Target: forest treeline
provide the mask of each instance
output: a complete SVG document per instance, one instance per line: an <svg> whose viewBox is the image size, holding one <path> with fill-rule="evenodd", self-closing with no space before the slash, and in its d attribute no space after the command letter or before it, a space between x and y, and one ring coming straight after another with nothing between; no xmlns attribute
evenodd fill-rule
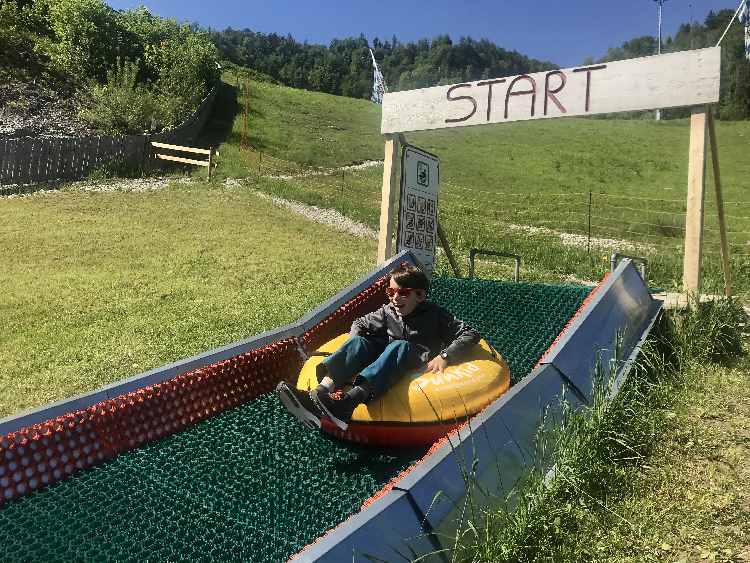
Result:
<svg viewBox="0 0 750 563"><path fill-rule="evenodd" d="M225 59L237 65L252 68L287 86L359 98L369 98L372 91L372 65L368 47L372 48L389 90L394 91L485 79L558 68L553 62L532 59L517 52L504 49L485 39L460 38L457 42L446 35L404 43L393 37L385 42L375 38L370 46L364 36L334 40L327 46L297 42L293 37L227 28L209 34ZM750 119L750 64L744 56L744 40L741 26L735 22L723 42L720 117L724 119ZM731 10L709 12L703 23L696 22L681 25L675 35L666 37L661 52L672 52L714 46L735 13ZM618 47L612 48L602 57L591 56L580 64L653 55L657 52L657 37L645 36L635 38ZM667 115L683 115L681 111L671 111Z"/></svg>
<svg viewBox="0 0 750 563"><path fill-rule="evenodd" d="M290 36L229 29L211 33L212 39L225 58L236 65L252 68L288 86L359 98L370 98L373 84L373 70L369 48L371 47L389 90L395 91L559 68L551 62L532 59L515 51L508 51L485 39L462 38L456 43L447 35L402 44L395 36L389 41L374 39L371 46L363 35L356 38L335 39L327 46L299 42Z"/></svg>

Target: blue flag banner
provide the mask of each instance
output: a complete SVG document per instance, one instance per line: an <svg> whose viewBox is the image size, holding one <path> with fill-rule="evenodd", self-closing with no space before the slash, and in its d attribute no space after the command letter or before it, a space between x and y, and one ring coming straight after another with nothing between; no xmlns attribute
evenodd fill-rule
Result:
<svg viewBox="0 0 750 563"><path fill-rule="evenodd" d="M374 54L370 48L370 50L373 66L373 89L371 99L374 102L382 105L383 97L384 93L387 92L383 76L378 67Z"/></svg>

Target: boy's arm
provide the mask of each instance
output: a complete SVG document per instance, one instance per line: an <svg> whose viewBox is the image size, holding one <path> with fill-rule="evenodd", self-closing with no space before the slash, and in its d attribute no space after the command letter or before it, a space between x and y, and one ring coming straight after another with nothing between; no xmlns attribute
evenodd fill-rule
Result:
<svg viewBox="0 0 750 563"><path fill-rule="evenodd" d="M478 343L481 337L479 333L465 322L455 317L447 311L441 309L440 324L441 337L447 344L445 351L447 352L449 361L452 362L454 358L467 351L473 346Z"/></svg>
<svg viewBox="0 0 750 563"><path fill-rule="evenodd" d="M350 335L355 336L367 336L372 335L387 334L384 306L377 310L355 319L351 326Z"/></svg>

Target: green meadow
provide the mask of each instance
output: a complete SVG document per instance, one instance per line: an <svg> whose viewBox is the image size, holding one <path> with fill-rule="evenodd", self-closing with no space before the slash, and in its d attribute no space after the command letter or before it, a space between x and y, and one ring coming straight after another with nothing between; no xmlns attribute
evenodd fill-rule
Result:
<svg viewBox="0 0 750 563"><path fill-rule="evenodd" d="M379 132L380 107L370 102L292 89L227 74L203 142L219 145L218 174L210 184L195 170L193 182L154 192L87 192L75 186L58 191L0 200L3 299L0 303L6 322L0 353L0 413L5 415L88 390L136 373L291 321L375 266L375 241L356 239L286 212L255 196L254 190L335 210L374 229L378 227L383 164L357 170L342 167L383 158L383 142ZM409 134L407 141L441 156L440 218L464 274L470 247L516 252L522 256L522 278L531 281L598 280L609 268L609 254L615 250L648 258L650 284L677 291L681 283L681 247L687 171L688 121L561 119ZM735 291L745 297L750 289L750 165L744 157L750 122L716 123L730 236ZM718 253L718 236L709 166L706 221L705 291L720 293L723 282ZM509 278L511 262L479 261L478 276ZM440 254L438 272L451 273L446 259ZM226 178L240 179L239 187L225 188ZM588 237L589 199L591 203L591 242ZM564 241L561 232L578 236Z"/></svg>
<svg viewBox="0 0 750 563"><path fill-rule="evenodd" d="M687 181L689 120L659 121L623 119L570 118L406 134L408 142L438 155L441 160L440 218L456 254L464 261L472 246L522 254L526 280L599 279L609 267L609 256L614 250L648 259L651 284L675 291L680 289ZM379 130L379 107L367 101L304 92L260 82L249 82L250 95L238 95L238 111L249 106L245 150L240 150L244 119L236 119L229 140L231 146L223 160L225 175L250 178L261 189L286 198L335 209L376 229L378 224L383 166L359 170L340 170L344 165L383 157L383 145ZM750 164L745 156L750 132L750 122L717 122L717 141L735 292L746 295L750 287ZM717 214L712 170L709 159L706 188L704 292L721 293L723 289ZM486 275L508 275L511 266L505 264L486 264ZM277 174L295 175L293 179L281 180L270 177Z"/></svg>
<svg viewBox="0 0 750 563"><path fill-rule="evenodd" d="M230 191L218 186L174 184L164 190L149 192L84 193L74 188L55 193L0 200L3 220L0 249L3 329L0 338L0 417L97 388L103 385L289 323L371 270L374 265L375 241L357 239L309 221L291 220L287 212L245 191Z"/></svg>

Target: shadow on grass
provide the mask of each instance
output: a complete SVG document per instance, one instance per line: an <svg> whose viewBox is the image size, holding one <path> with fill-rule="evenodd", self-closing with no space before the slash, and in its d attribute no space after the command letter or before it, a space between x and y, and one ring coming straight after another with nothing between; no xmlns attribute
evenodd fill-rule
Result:
<svg viewBox="0 0 750 563"><path fill-rule="evenodd" d="M238 102L238 92L236 87L222 81L213 104L212 112L197 141L198 146L217 146L225 142L232 137L233 125L236 117L240 112L241 108Z"/></svg>

